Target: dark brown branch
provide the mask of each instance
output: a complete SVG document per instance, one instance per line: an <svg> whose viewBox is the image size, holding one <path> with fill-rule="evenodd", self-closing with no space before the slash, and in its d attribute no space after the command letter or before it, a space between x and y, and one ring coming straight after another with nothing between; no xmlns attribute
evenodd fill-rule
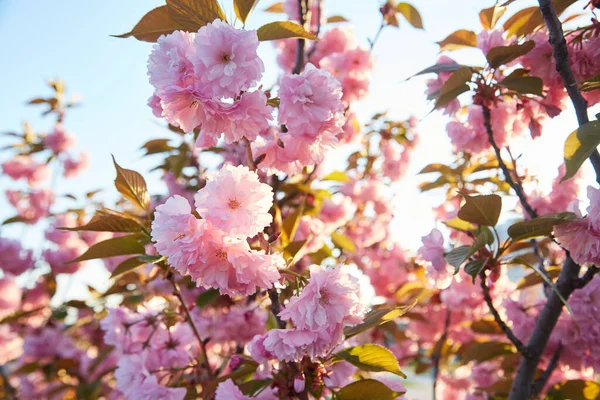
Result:
<svg viewBox="0 0 600 400"><path fill-rule="evenodd" d="M536 325L530 338L527 344L527 356L522 356L511 390L509 400L521 400L530 398L533 379L543 352L562 312L563 302L555 291L553 291L539 314ZM575 263L568 254L556 284L557 289L566 300L576 288L575 283L579 274L580 266Z"/></svg>
<svg viewBox="0 0 600 400"><path fill-rule="evenodd" d="M322 0L316 0L318 5L317 10L317 18L318 16L317 25L317 29L314 36L318 37L320 33L321 29L322 6ZM312 55L316 52L319 42L320 41L313 41L313 45L309 51L308 52L306 57L308 61Z"/></svg>
<svg viewBox="0 0 600 400"><path fill-rule="evenodd" d="M448 308L444 326L444 330L437 344L431 357L433 365L433 400L436 400L436 392L438 380L439 372L439 365L441 357L441 353L444 345L447 339L448 334L448 330L451 318L451 312Z"/></svg>
<svg viewBox="0 0 600 400"><path fill-rule="evenodd" d="M485 301L496 322L504 333L522 355L526 356L527 352L527 348L520 339L516 336L512 330L502 319L494 305L490 294L490 290L487 284L487 278L484 271L482 271L479 276L480 276L480 283Z"/></svg>
<svg viewBox="0 0 600 400"><path fill-rule="evenodd" d="M208 355L206 347L206 342L201 337L197 328L194 323L188 308L186 305L180 290L179 286L172 275L169 277L174 289L174 294L178 299L183 309L189 324L194 334L198 341L203 354L205 368L210 379L214 379L214 375L209 362Z"/></svg>
<svg viewBox="0 0 600 400"><path fill-rule="evenodd" d="M304 68L305 58L305 49L306 39L298 39L297 42L296 54L295 63L294 67L292 71L293 74L300 74ZM299 12L299 24L304 27L306 23L306 16L308 9L308 0L298 0Z"/></svg>
<svg viewBox="0 0 600 400"><path fill-rule="evenodd" d="M563 349L562 344L560 344L551 359L543 374L538 378L534 381L532 389L532 396L535 396L539 394L547 383L552 374L555 370L557 366Z"/></svg>
<svg viewBox="0 0 600 400"><path fill-rule="evenodd" d="M576 113L579 127L589 122L589 118L587 110L588 104L580 91L569 61L568 49L561 23L551 0L539 0L540 9L549 33L549 42L553 49L556 70L560 76L573 105ZM595 170L597 183L600 183L600 155L596 149L589 158Z"/></svg>
<svg viewBox="0 0 600 400"><path fill-rule="evenodd" d="M277 289L273 288L273 289L268 290L268 294L271 301L271 309L272 313L276 319L279 329L284 329L286 325L285 321L282 321L279 315L281 310L281 306L279 296Z"/></svg>
<svg viewBox="0 0 600 400"><path fill-rule="evenodd" d="M511 173L512 172L504 162L502 158L500 149L495 140L491 123L491 111L487 105L483 104L482 106L484 119L484 124L488 135L488 139L495 152L499 165L505 177L506 181L515 192L522 206L530 217L533 218L537 217L537 213L528 202L523 189L519 182L514 180Z"/></svg>
<svg viewBox="0 0 600 400"><path fill-rule="evenodd" d="M382 18L382 21L373 39L368 39L370 46L369 51L372 52L374 47L376 43L379 38L382 31L385 27L386 26L385 17L384 15Z"/></svg>
<svg viewBox="0 0 600 400"><path fill-rule="evenodd" d="M583 288L585 286L592 280L597 273L600 273L600 268L594 265L594 266L589 267L586 272L582 277L577 279L574 284L577 289Z"/></svg>

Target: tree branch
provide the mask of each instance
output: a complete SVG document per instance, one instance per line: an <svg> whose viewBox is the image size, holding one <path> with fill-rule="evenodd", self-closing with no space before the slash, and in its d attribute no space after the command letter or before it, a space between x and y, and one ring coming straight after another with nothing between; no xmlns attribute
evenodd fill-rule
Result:
<svg viewBox="0 0 600 400"><path fill-rule="evenodd" d="M253 157L251 145L248 139L244 136L242 139L244 143L247 157L248 166L251 171L256 171L257 168L254 160Z"/></svg>
<svg viewBox="0 0 600 400"><path fill-rule="evenodd" d="M292 71L293 74L300 74L304 67L305 53L305 39L298 39L297 42L296 54L295 63L294 67ZM306 23L306 16L308 9L308 0L298 0L299 14L299 24L304 27Z"/></svg>
<svg viewBox="0 0 600 400"><path fill-rule="evenodd" d="M539 378L534 381L532 389L532 396L536 396L541 392L556 368L561 355L563 349L562 344L560 344L551 359L543 374Z"/></svg>
<svg viewBox="0 0 600 400"><path fill-rule="evenodd" d="M268 294L271 301L271 310L276 320L279 329L284 329L286 325L285 321L282 321L279 315L281 310L281 306L280 302L279 295L276 288L268 290Z"/></svg>
<svg viewBox="0 0 600 400"><path fill-rule="evenodd" d="M574 284L577 289L583 288L585 286L593 279L596 274L600 272L600 268L594 265L594 266L589 267L586 272L582 277L577 279Z"/></svg>
<svg viewBox="0 0 600 400"><path fill-rule="evenodd" d="M584 97L582 96L570 65L567 45L561 23L551 0L538 0L541 12L549 33L549 42L553 49L556 70L560 76L573 105L576 113L579 127L589 122L587 110L588 104ZM600 155L596 149L589 158L595 170L597 183L600 183Z"/></svg>
<svg viewBox="0 0 600 400"><path fill-rule="evenodd" d="M197 328L194 323L192 318L182 296L179 286L172 275L169 277L174 289L174 295L178 298L183 309L187 319L192 329L194 334L198 341L203 354L205 368L210 379L214 379L214 375L209 362L206 346L206 342L202 339Z"/></svg>
<svg viewBox="0 0 600 400"><path fill-rule="evenodd" d="M532 382L542 354L562 312L563 305L562 301L555 291L552 292L546 303L538 316L536 325L530 338L527 344L527 356L522 356L511 390L509 400L521 400L530 398L532 387ZM574 284L579 274L580 266L575 263L568 254L556 284L557 289L566 300L576 288Z"/></svg>
<svg viewBox="0 0 600 400"><path fill-rule="evenodd" d="M451 312L448 308L444 326L444 330L433 353L431 357L433 364L433 400L436 400L436 392L438 380L439 372L439 365L443 346L446 341L448 334L448 330L450 322L451 316Z"/></svg>
<svg viewBox="0 0 600 400"><path fill-rule="evenodd" d="M480 283L485 301L493 316L495 320L510 341L514 344L517 349L523 356L527 356L527 349L525 345L516 336L512 330L502 319L494 305L490 294L490 290L487 284L485 272L481 270L480 277Z"/></svg>
<svg viewBox="0 0 600 400"><path fill-rule="evenodd" d="M530 217L534 218L538 216L537 212L533 209L529 203L522 187L519 182L515 181L511 175L511 171L505 163L502 158L500 149L495 140L491 123L491 112L488 106L484 104L482 104L485 128L487 132L489 141L494 150L500 167L503 172L506 181L515 192L522 206Z"/></svg>

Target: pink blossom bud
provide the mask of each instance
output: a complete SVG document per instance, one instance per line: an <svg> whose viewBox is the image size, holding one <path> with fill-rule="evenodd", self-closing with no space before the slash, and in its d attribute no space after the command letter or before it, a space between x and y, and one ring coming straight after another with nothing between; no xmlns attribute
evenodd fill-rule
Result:
<svg viewBox="0 0 600 400"><path fill-rule="evenodd" d="M295 378L294 383L294 390L297 392L295 393L300 393L304 391L305 387L305 379L303 374L301 373Z"/></svg>
<svg viewBox="0 0 600 400"><path fill-rule="evenodd" d="M238 368L239 368L243 361L241 356L237 355L233 355L230 360L229 363L229 365L230 369L234 370Z"/></svg>

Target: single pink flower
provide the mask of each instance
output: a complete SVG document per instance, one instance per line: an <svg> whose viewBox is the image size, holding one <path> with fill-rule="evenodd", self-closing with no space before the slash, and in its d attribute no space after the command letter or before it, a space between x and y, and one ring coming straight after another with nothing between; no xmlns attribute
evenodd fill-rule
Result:
<svg viewBox="0 0 600 400"><path fill-rule="evenodd" d="M359 285L357 280L344 270L344 265L339 265L333 268L328 268L313 264L310 268L310 281L304 288L299 296L293 296L279 315L282 320L292 320L297 329L321 330L337 325L355 325L361 322L366 310L359 297Z"/></svg>
<svg viewBox="0 0 600 400"><path fill-rule="evenodd" d="M226 381L219 383L216 392L215 396L215 400L248 400L251 398L244 395L231 379L226 380Z"/></svg>
<svg viewBox="0 0 600 400"><path fill-rule="evenodd" d="M21 274L24 272L33 268L35 263L32 250L24 249L19 241L0 237L0 269L6 274L11 274L16 276Z"/></svg>
<svg viewBox="0 0 600 400"><path fill-rule="evenodd" d="M255 235L272 222L272 216L269 211L273 203L273 193L271 187L260 182L256 173L243 166L234 167L227 165L222 168L217 175L207 180L206 186L195 195L195 204L198 214L215 227L220 229L230 235L238 235L250 237Z"/></svg>
<svg viewBox="0 0 600 400"><path fill-rule="evenodd" d="M199 84L203 93L215 98L227 97L232 98L236 96L242 91L246 91L260 80L264 71L264 64L257 54L257 50L259 43L256 31L237 29L227 23L218 19L200 28L194 40L195 53L194 60L195 70L200 79Z"/></svg>
<svg viewBox="0 0 600 400"><path fill-rule="evenodd" d="M423 246L418 249L418 257L421 262L425 264L427 273L431 283L438 288L443 289L449 286L453 278L453 267L447 264L444 255L444 239L441 232L437 229L433 229L430 234L422 237Z"/></svg>
<svg viewBox="0 0 600 400"><path fill-rule="evenodd" d="M50 177L50 169L48 164L41 164L35 161L32 157L27 156L18 155L11 159L2 163L2 170L6 175L15 180L24 179L30 186L34 187L38 186Z"/></svg>
<svg viewBox="0 0 600 400"><path fill-rule="evenodd" d="M194 40L196 34L177 30L170 34L160 36L154 46L148 60L148 72L150 83L154 86L159 98L168 87L189 88L194 87L198 79L194 71L194 66L190 60L195 53ZM153 111L160 105L154 100L151 104Z"/></svg>
<svg viewBox="0 0 600 400"><path fill-rule="evenodd" d="M68 134L64 128L61 123L57 123L53 132L44 137L44 144L51 150L56 154L62 153L69 149L75 145L76 140L73 136Z"/></svg>

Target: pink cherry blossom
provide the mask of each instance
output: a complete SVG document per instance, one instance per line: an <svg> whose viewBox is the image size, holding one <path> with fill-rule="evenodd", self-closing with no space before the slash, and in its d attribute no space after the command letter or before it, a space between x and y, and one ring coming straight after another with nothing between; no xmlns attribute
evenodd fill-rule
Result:
<svg viewBox="0 0 600 400"><path fill-rule="evenodd" d="M266 289L272 287L273 282L277 281L280 276L278 270L285 265L283 258L277 254L268 255L261 251L250 250L248 243L244 240L226 236L220 231L214 229L207 232L203 239L203 247L200 259L197 263L189 266L188 271L194 281L200 286L219 289L222 294L231 296L248 295L255 293L257 286Z"/></svg>
<svg viewBox="0 0 600 400"><path fill-rule="evenodd" d="M37 162L30 156L14 156L16 157L2 163L2 172L14 180L25 179L30 186L34 187L38 186L50 177L50 169L48 164L41 164Z"/></svg>
<svg viewBox="0 0 600 400"><path fill-rule="evenodd" d="M0 237L0 269L6 274L19 275L28 270L32 269L34 265L33 253L32 250L24 249L19 241Z"/></svg>
<svg viewBox="0 0 600 400"><path fill-rule="evenodd" d="M22 292L21 288L18 286L13 276L8 274L1 278L0 279L0 293L3 293L0 297L0 319L1 319L12 314L18 310L21 304Z"/></svg>
<svg viewBox="0 0 600 400"><path fill-rule="evenodd" d="M195 218L191 213L191 207L188 201L182 197L177 195L168 199L164 204L157 207L155 213L155 218L152 224L152 228L151 235L158 253L168 258L170 265L184 275L187 271L189 266L198 262L202 248L202 238L206 229L206 221Z"/></svg>
<svg viewBox="0 0 600 400"><path fill-rule="evenodd" d="M195 197L196 212L213 226L231 235L253 236L271 223L272 217L269 211L273 203L273 192L271 187L260 182L256 173L243 166L234 167L227 165L222 168L217 175L207 180L206 186L197 193Z"/></svg>
<svg viewBox="0 0 600 400"><path fill-rule="evenodd" d="M437 229L433 229L430 234L422 237L423 246L418 249L418 256L421 261L426 267L427 274L432 285L442 289L448 287L452 281L453 275L453 267L447 264L444 255L444 239L441 232Z"/></svg>
<svg viewBox="0 0 600 400"><path fill-rule="evenodd" d="M74 159L69 156L64 159L63 164L64 171L63 172L65 178L70 178L78 176L81 173L86 170L89 164L89 156L87 152L83 152L79 154L79 159Z"/></svg>
<svg viewBox="0 0 600 400"><path fill-rule="evenodd" d="M0 354L0 366L21 356L23 352L23 339L19 333L14 331L7 325L0 325L0 348L2 348L2 352Z"/></svg>
<svg viewBox="0 0 600 400"><path fill-rule="evenodd" d="M47 135L44 139L44 144L51 150L56 154L62 153L69 149L75 145L76 141L75 137L67 133L61 123L57 123L53 132Z"/></svg>
<svg viewBox="0 0 600 400"><path fill-rule="evenodd" d="M569 251L571 258L578 264L592 263L596 264L600 263L600 232L594 229L590 229L587 218L580 221L571 222L564 224L554 226L554 233L557 240L560 245Z"/></svg>
<svg viewBox="0 0 600 400"><path fill-rule="evenodd" d="M482 51L486 56L490 50L495 47L505 46L509 44L506 41L503 36L503 32L499 30L495 30L491 31L483 30L477 36L477 47L482 50Z"/></svg>
<svg viewBox="0 0 600 400"><path fill-rule="evenodd" d="M38 189L28 193L12 190L7 190L6 193L8 201L15 207L19 216L23 218L26 223L33 224L37 222L42 218L48 216L50 212L49 208L54 203L55 199L54 193L49 189Z"/></svg>
<svg viewBox="0 0 600 400"><path fill-rule="evenodd" d="M168 87L175 87L182 88L193 87L198 79L194 72L194 66L190 60L196 51L194 44L195 33L190 33L177 30L172 33L159 37L148 59L148 72L150 83L155 87L159 97L163 94ZM155 109L158 105L155 100L152 108Z"/></svg>
<svg viewBox="0 0 600 400"><path fill-rule="evenodd" d="M342 91L340 83L326 71L319 69L308 63L301 75L285 75L281 80L279 94L280 98L279 115L279 124L285 124L290 132L312 136L318 135L323 129L324 125L338 114L343 112L343 106L341 102Z"/></svg>
<svg viewBox="0 0 600 400"><path fill-rule="evenodd" d="M359 297L359 285L357 280L344 270L344 265L339 265L333 268L328 268L313 264L310 268L310 280L299 296L293 296L279 315L282 320L292 320L297 329L321 330L338 324L347 325L355 325L361 322L366 309Z"/></svg>
<svg viewBox="0 0 600 400"><path fill-rule="evenodd" d="M590 202L589 206L587 208L587 219L589 220L590 226L593 229L600 232L600 190L592 186L588 186L587 191L587 196Z"/></svg>
<svg viewBox="0 0 600 400"><path fill-rule="evenodd" d="M193 58L196 73L200 78L199 84L203 92L214 98L228 97L232 98L256 84L261 78L264 71L264 64L257 54L257 50L259 43L256 31L237 29L225 22L216 20L200 28L194 40L195 54Z"/></svg>
<svg viewBox="0 0 600 400"><path fill-rule="evenodd" d="M248 400L251 398L244 395L231 379L226 380L226 381L219 383L216 392L215 396L215 400Z"/></svg>

